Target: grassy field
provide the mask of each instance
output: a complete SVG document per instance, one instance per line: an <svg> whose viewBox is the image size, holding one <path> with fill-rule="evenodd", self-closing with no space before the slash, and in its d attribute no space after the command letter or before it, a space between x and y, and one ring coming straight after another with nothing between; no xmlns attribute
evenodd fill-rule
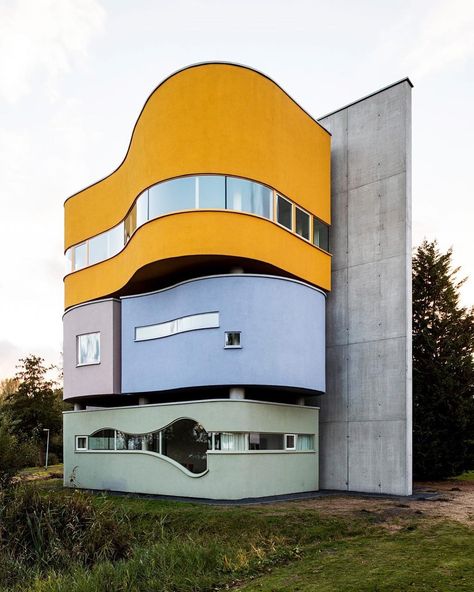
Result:
<svg viewBox="0 0 474 592"><path fill-rule="evenodd" d="M26 565L3 562L0 548L0 590L51 592L199 592L231 589L251 592L362 591L366 592L443 591L474 591L474 517L461 521L445 519L442 500L437 506L432 502L405 503L398 500L339 498L238 507L209 506L101 495L93 496L64 491L58 478L26 484L27 488L40 488L40 496L59 505L66 500L88 504L108 520L108 528L114 531L113 520L119 521L131 545L122 560L94 559L72 553L68 564L54 564L44 557ZM461 484L472 488L472 481L455 481Z"/></svg>

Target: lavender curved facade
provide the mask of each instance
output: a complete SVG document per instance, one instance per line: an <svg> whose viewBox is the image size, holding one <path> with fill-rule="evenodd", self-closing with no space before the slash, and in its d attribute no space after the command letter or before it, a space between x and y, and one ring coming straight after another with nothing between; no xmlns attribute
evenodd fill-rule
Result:
<svg viewBox="0 0 474 592"><path fill-rule="evenodd" d="M292 388L321 393L325 391L325 297L322 292L303 283L285 278L244 274L233 274L192 280L161 291L122 299L122 393L150 392L182 388L237 385ZM137 341L136 328L160 326L160 330L166 331L165 323L204 314L213 312L219 326L190 330L152 339ZM240 332L240 347L225 347L225 332Z"/></svg>

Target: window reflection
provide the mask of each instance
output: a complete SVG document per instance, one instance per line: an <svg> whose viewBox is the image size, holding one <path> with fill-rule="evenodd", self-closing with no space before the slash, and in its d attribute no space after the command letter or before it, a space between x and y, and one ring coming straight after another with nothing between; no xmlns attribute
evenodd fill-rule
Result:
<svg viewBox="0 0 474 592"><path fill-rule="evenodd" d="M201 425L194 421L189 419L183 419L175 422L162 431L162 453L172 459L178 462L190 471L194 473L202 473L207 469L206 464L208 445L208 434Z"/></svg>
<svg viewBox="0 0 474 592"><path fill-rule="evenodd" d="M100 332L96 332L77 336L77 366L87 365L96 364L100 363Z"/></svg>
<svg viewBox="0 0 474 592"><path fill-rule="evenodd" d="M310 236L310 218L309 214L300 209L301 208L296 207L296 227L295 229L297 234L308 240L309 240Z"/></svg>
<svg viewBox="0 0 474 592"><path fill-rule="evenodd" d="M96 432L88 438L88 445L90 450L114 450L115 446L115 433L113 429L107 429Z"/></svg>
<svg viewBox="0 0 474 592"><path fill-rule="evenodd" d="M227 209L256 214L269 219L272 217L272 208L273 194L270 189L260 184L243 179L227 177Z"/></svg>
<svg viewBox="0 0 474 592"><path fill-rule="evenodd" d="M131 238L137 229L148 221L163 215L183 210L202 209L225 209L254 214L277 222L291 231L308 240L312 240L314 245L328 251L328 225L313 217L314 232L311 237L310 215L282 196L277 195L277 206L275 216L273 210L273 201L274 191L265 185L245 179L221 175L200 175L177 178L158 183L140 194L123 222L111 229L67 250L66 255L68 262L67 273L78 270L107 259L119 253ZM293 231L293 218L295 214L295 228Z"/></svg>
<svg viewBox="0 0 474 592"><path fill-rule="evenodd" d="M149 189L149 218L152 219L165 214L181 210L195 209L195 181L194 177L184 177L157 184Z"/></svg>
<svg viewBox="0 0 474 592"><path fill-rule="evenodd" d="M313 218L313 243L317 246L326 251L329 251L329 227L317 218Z"/></svg>

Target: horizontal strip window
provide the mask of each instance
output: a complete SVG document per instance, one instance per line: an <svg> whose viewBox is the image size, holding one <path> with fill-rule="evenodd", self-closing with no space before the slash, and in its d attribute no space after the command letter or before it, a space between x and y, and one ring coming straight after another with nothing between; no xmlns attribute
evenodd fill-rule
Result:
<svg viewBox="0 0 474 592"><path fill-rule="evenodd" d="M203 329L219 328L219 312L209 312L200 314L192 315L153 325L143 326L135 328L135 341L143 341L147 340L158 339L185 332Z"/></svg>
<svg viewBox="0 0 474 592"><path fill-rule="evenodd" d="M266 185L245 179L221 175L201 175L176 178L158 183L141 193L138 197L124 220L111 229L66 250L66 273L79 270L108 259L119 253L126 245L138 228L149 221L170 213L189 210L202 209L228 210L254 214L278 223L318 247L327 250L328 226L314 217L314 237L312 237L308 214ZM296 225L293 219L296 215Z"/></svg>
<svg viewBox="0 0 474 592"><path fill-rule="evenodd" d="M206 471L207 451L236 452L270 451L305 452L314 452L315 438L314 434L249 432L207 432L199 423L192 419L180 419L160 430L142 434L132 434L112 429L102 429L88 436L81 435L76 437L76 451L144 451L166 456L181 464L191 472L200 473Z"/></svg>

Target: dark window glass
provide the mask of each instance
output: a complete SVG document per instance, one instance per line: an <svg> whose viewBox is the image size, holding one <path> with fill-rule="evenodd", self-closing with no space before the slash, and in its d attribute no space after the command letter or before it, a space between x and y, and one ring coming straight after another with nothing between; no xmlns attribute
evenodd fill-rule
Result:
<svg viewBox="0 0 474 592"><path fill-rule="evenodd" d="M249 433L249 450L284 450L284 434L259 433Z"/></svg>
<svg viewBox="0 0 474 592"><path fill-rule="evenodd" d="M195 209L195 177L184 177L160 183L154 186L149 189L149 220L168 213L182 210Z"/></svg>
<svg viewBox="0 0 474 592"><path fill-rule="evenodd" d="M278 208L277 219L278 223L284 226L290 230L292 230L292 205L289 201L282 197L278 195Z"/></svg>
<svg viewBox="0 0 474 592"><path fill-rule="evenodd" d="M239 332L225 332L225 347L240 347L241 345L241 333Z"/></svg>
<svg viewBox="0 0 474 592"><path fill-rule="evenodd" d="M183 419L175 422L162 431L162 453L182 465L190 471L194 473L201 473L205 471L207 466L208 434L201 425L194 421L189 419Z"/></svg>
<svg viewBox="0 0 474 592"><path fill-rule="evenodd" d="M220 176L207 175L205 176L200 176L196 178L196 190L198 194L198 207L202 209L225 209L225 176Z"/></svg>
<svg viewBox="0 0 474 592"><path fill-rule="evenodd" d="M310 219L309 214L300 209L301 208L296 207L296 233L309 241L310 235Z"/></svg>
<svg viewBox="0 0 474 592"><path fill-rule="evenodd" d="M314 217L313 222L313 243L317 246L326 251L329 251L329 227L318 219Z"/></svg>

